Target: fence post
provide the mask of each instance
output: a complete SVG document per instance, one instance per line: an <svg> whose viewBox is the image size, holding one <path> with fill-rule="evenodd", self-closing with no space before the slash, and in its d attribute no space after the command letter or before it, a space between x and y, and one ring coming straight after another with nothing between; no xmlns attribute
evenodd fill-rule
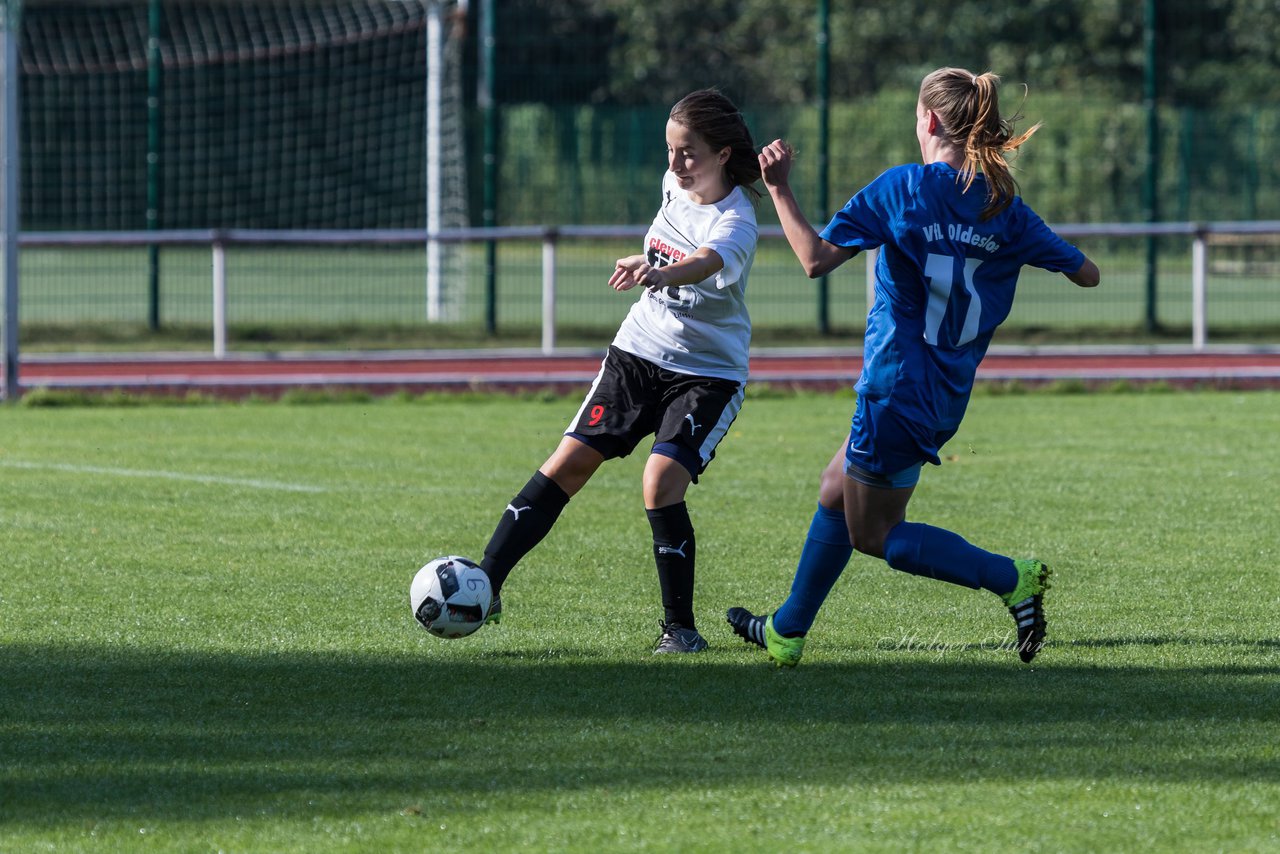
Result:
<svg viewBox="0 0 1280 854"><path fill-rule="evenodd" d="M442 14L440 2L428 3L426 30L426 50L425 159L426 227L429 235L426 247L427 263L427 277L426 288L427 306L426 317L429 322L445 321L444 282L441 269L442 257L441 243L436 238L441 226L441 120L443 92L442 73L443 66L442 47Z"/></svg>
<svg viewBox="0 0 1280 854"><path fill-rule="evenodd" d="M493 92L496 69L494 28L495 0L481 0L479 11L479 35L481 60L479 64L477 86L477 100L482 115L483 165L482 175L483 191L482 225L486 228L497 227L497 165L498 115ZM485 242L484 276L485 280L485 331L490 337L497 333L497 240L490 239Z"/></svg>
<svg viewBox="0 0 1280 854"><path fill-rule="evenodd" d="M147 61L147 110L146 203L145 224L148 231L158 231L161 225L160 206L162 197L160 156L162 133L162 60L160 38L163 20L161 0L150 0L148 15ZM160 246L151 243L148 247L148 329L152 332L158 331L161 325Z"/></svg>
<svg viewBox="0 0 1280 854"><path fill-rule="evenodd" d="M1192 345L1194 350L1202 350L1206 347L1207 329L1206 306L1207 271L1207 238L1205 229L1201 226L1195 233L1192 246Z"/></svg>
<svg viewBox="0 0 1280 854"><path fill-rule="evenodd" d="M1158 80L1156 58L1157 0L1145 0L1143 17L1144 79L1144 111L1146 115L1146 156L1142 194L1144 219L1151 225L1160 221L1159 175L1159 145ZM1158 297L1158 238L1154 233L1146 237L1145 283L1146 301L1145 328L1149 333L1159 330Z"/></svg>
<svg viewBox="0 0 1280 854"><path fill-rule="evenodd" d="M0 240L3 244L3 265L0 277L3 281L3 394L5 402L14 403L20 395L19 374L19 293L20 171L19 165L20 139L18 124L20 117L18 105L19 91L20 0L7 0L0 4L0 45L3 55L0 60L0 149Z"/></svg>
<svg viewBox="0 0 1280 854"><path fill-rule="evenodd" d="M225 245L221 239L215 236L212 246L212 284L213 344L213 354L216 359L224 359L226 354L226 284L225 261Z"/></svg>
<svg viewBox="0 0 1280 854"><path fill-rule="evenodd" d="M556 245L558 238L558 231L552 227L544 232L542 251L542 326L541 330L542 352L546 355L551 355L556 346Z"/></svg>
<svg viewBox="0 0 1280 854"><path fill-rule="evenodd" d="M816 218L820 223L829 217L828 200L830 132L830 100L829 61L830 47L829 0L819 0L816 40L817 44L818 134ZM830 277L824 273L817 281L819 335L825 336L830 334Z"/></svg>

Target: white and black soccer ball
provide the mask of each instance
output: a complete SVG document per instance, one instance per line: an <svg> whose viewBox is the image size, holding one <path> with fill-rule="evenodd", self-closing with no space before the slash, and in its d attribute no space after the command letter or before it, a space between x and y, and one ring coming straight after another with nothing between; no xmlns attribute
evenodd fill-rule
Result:
<svg viewBox="0 0 1280 854"><path fill-rule="evenodd" d="M444 638L456 638L470 635L482 626L487 617L492 600L492 589L487 575L474 561L458 556L445 556L430 561L419 570L412 581L410 595L412 612L417 622L431 634Z"/></svg>

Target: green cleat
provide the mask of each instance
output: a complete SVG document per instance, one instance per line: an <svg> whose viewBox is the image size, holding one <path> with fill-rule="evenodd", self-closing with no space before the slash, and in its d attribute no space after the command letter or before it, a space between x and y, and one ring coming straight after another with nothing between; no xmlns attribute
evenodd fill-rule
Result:
<svg viewBox="0 0 1280 854"><path fill-rule="evenodd" d="M1045 564L1035 559L1021 559L1013 561L1018 573L1018 581L1014 589L1001 597L1015 621L1017 633L1017 650L1023 663L1030 663L1044 645L1047 627L1043 604L1043 594L1050 586L1049 580L1050 570Z"/></svg>
<svg viewBox="0 0 1280 854"><path fill-rule="evenodd" d="M794 667L800 660L805 642L805 637L783 637L774 630L772 622L772 615L764 616L755 615L741 607L730 608L726 615L726 620L737 635L747 642L765 649L777 665Z"/></svg>
<svg viewBox="0 0 1280 854"><path fill-rule="evenodd" d="M773 629L772 614L766 620L764 628L767 652L778 666L793 667L797 665L802 655L806 637L783 637Z"/></svg>

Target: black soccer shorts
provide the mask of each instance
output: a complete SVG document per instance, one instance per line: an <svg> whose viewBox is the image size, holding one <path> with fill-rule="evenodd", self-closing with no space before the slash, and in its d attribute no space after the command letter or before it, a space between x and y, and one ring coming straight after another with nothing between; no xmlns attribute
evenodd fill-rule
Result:
<svg viewBox="0 0 1280 854"><path fill-rule="evenodd" d="M628 456L646 435L654 435L653 453L669 456L686 467L695 481L714 457L715 449L740 411L744 397L744 384L733 380L677 373L610 345L599 372L566 434L596 449L607 459Z"/></svg>

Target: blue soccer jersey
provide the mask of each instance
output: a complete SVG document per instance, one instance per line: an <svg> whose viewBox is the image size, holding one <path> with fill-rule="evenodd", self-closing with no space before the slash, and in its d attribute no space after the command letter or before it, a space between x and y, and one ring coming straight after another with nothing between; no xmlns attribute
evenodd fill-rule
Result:
<svg viewBox="0 0 1280 854"><path fill-rule="evenodd" d="M886 171L851 199L820 234L829 243L861 250L882 248L875 270L874 301L867 320L863 369L856 386L857 394L888 408L920 430L923 447L930 447L933 434L957 429L970 397L975 375L996 328L1009 315L1021 266L1030 265L1054 272L1076 273L1084 263L1085 255L1056 235L1018 196L1003 212L986 221L980 220L988 189L980 174L966 194L957 180L957 169L937 161L927 165L903 165Z"/></svg>

